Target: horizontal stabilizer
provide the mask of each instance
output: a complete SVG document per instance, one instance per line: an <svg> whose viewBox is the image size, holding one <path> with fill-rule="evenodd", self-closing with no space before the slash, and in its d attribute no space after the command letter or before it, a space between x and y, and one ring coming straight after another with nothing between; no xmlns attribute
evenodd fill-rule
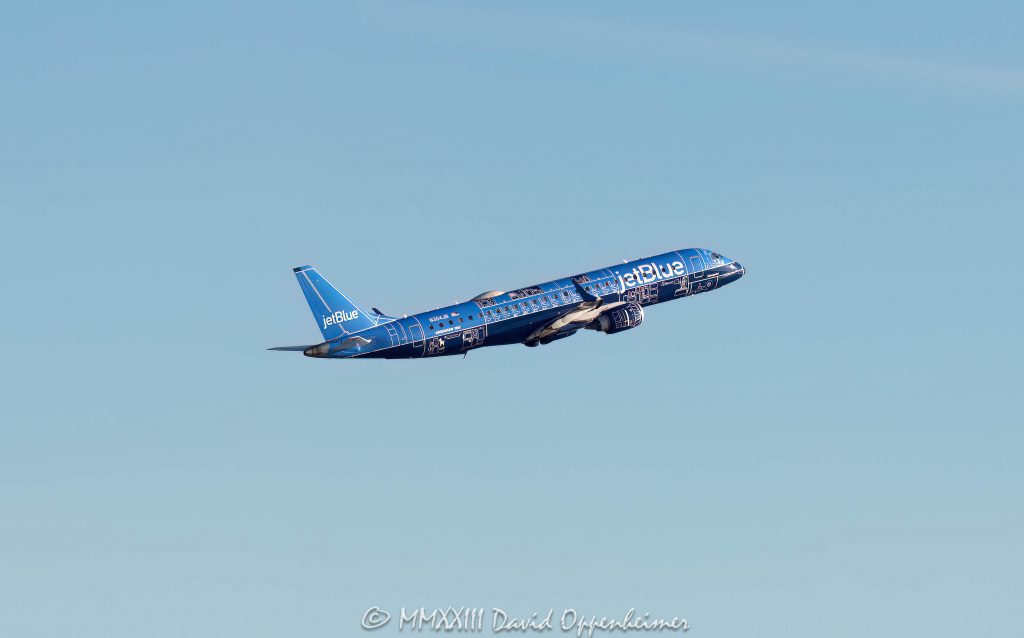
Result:
<svg viewBox="0 0 1024 638"><path fill-rule="evenodd" d="M317 344L307 345L290 346L276 347L268 348L268 350L277 351L296 351L300 352L312 347Z"/></svg>

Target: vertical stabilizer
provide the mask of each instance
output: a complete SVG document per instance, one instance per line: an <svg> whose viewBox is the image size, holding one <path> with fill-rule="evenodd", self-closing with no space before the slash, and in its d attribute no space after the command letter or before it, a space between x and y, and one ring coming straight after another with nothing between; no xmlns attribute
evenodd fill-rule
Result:
<svg viewBox="0 0 1024 638"><path fill-rule="evenodd" d="M327 281L314 267L306 265L294 268L294 272L325 340L336 339L376 325L370 314Z"/></svg>

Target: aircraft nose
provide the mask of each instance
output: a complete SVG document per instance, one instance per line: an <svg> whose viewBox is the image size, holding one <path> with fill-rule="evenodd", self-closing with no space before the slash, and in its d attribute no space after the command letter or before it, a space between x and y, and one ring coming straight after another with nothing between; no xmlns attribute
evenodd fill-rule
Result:
<svg viewBox="0 0 1024 638"><path fill-rule="evenodd" d="M745 274L745 268L739 261L733 261L728 265L724 276L724 283L730 283L739 279ZM720 281L722 281L723 277L720 276Z"/></svg>

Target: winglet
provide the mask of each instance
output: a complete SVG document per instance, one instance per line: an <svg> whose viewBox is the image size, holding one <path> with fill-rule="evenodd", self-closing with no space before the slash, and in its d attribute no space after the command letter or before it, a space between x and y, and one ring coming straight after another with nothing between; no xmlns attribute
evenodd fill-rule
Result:
<svg viewBox="0 0 1024 638"><path fill-rule="evenodd" d="M576 278L572 278L571 280L576 289L577 292L581 297L584 301L589 302L601 301L601 297L596 296L587 291L577 280Z"/></svg>

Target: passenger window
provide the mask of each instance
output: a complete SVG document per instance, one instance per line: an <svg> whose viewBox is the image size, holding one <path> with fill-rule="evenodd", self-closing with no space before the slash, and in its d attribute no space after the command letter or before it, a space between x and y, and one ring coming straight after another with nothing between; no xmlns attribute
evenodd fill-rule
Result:
<svg viewBox="0 0 1024 638"><path fill-rule="evenodd" d="M434 329L434 328L433 324L430 324L429 327L430 329Z"/></svg>
<svg viewBox="0 0 1024 638"><path fill-rule="evenodd" d="M464 321L462 317L458 318L460 319L460 323L462 323Z"/></svg>
<svg viewBox="0 0 1024 638"><path fill-rule="evenodd" d="M469 320L473 321L471 320L473 320L473 315L469 315Z"/></svg>
<svg viewBox="0 0 1024 638"><path fill-rule="evenodd" d="M453 320L449 320L448 323L449 325L453 325Z"/></svg>

